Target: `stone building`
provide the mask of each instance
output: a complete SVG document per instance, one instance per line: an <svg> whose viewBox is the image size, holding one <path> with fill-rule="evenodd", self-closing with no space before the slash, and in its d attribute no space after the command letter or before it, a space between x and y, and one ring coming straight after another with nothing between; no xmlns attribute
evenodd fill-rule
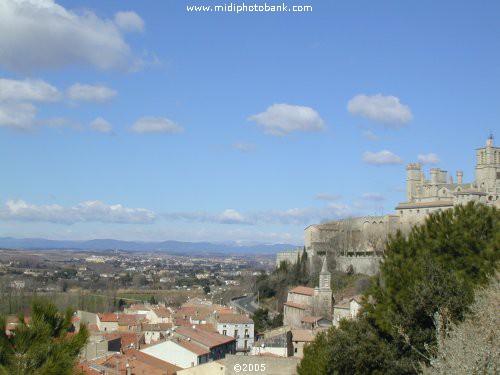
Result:
<svg viewBox="0 0 500 375"><path fill-rule="evenodd" d="M378 216L355 217L338 220L322 224L314 224L307 227L304 232L304 246L308 254L308 258L312 262L315 257L329 253L335 254L338 268L345 270L351 267L354 271L369 274L377 273L380 256L383 252L385 241L388 235L399 230L407 232L415 225L423 223L426 217L431 213L448 209L460 204L465 204L471 201L495 206L500 208L500 147L495 147L493 138L490 134L485 146L476 150L475 182L464 182L464 173L460 170L456 171L454 180L445 169L435 168L430 168L430 179L427 179L421 165L417 163L408 164L406 168L406 201L398 204L393 214ZM290 251L282 254L278 253L277 259L286 259L293 263L297 260Z"/></svg>
<svg viewBox="0 0 500 375"><path fill-rule="evenodd" d="M311 288L302 286L298 286L292 289L288 293L287 300L284 304L284 311L283 324L292 328L302 328L304 321L308 321L312 318L319 320L322 318L331 318L332 314L332 308L333 294L331 288L331 274L328 270L326 257L324 257L321 271L319 277L319 286L315 288Z"/></svg>

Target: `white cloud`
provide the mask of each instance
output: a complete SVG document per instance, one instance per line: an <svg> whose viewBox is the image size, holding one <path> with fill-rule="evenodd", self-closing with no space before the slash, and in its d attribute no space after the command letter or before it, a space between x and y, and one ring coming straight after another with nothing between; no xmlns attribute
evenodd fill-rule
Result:
<svg viewBox="0 0 500 375"><path fill-rule="evenodd" d="M264 112L250 116L247 120L256 122L263 129L265 133L278 136L283 136L295 131L315 132L322 131L326 129L324 122L317 112L313 109L309 107L284 104L273 104Z"/></svg>
<svg viewBox="0 0 500 375"><path fill-rule="evenodd" d="M403 162L402 158L388 150L382 150L381 152L375 153L368 151L363 154L363 161L369 164L380 166L383 165L392 165L404 163Z"/></svg>
<svg viewBox="0 0 500 375"><path fill-rule="evenodd" d="M433 153L429 153L427 154L419 154L417 159L418 159L419 162L423 164L436 164L440 163L440 160L437 154Z"/></svg>
<svg viewBox="0 0 500 375"><path fill-rule="evenodd" d="M103 69L127 69L132 65L132 59L130 49L123 37L120 29L116 23L111 20L100 18L91 11L87 10L78 13L67 9L51 0L33 0L29 1L15 0L2 0L0 4L0 66L15 71L28 72L41 69L55 69L73 65L88 65Z"/></svg>
<svg viewBox="0 0 500 375"><path fill-rule="evenodd" d="M32 129L36 122L36 107L30 103L13 102L5 103L0 102L0 127L8 127L24 131Z"/></svg>
<svg viewBox="0 0 500 375"><path fill-rule="evenodd" d="M0 219L7 220L33 221L59 223L64 224L73 224L79 222L129 223L134 224L145 224L154 222L158 216L152 211L141 208L128 208L121 205L122 204L108 205L99 201L86 201L71 207L66 207L58 205L39 205L29 204L22 200L8 200L3 209L0 209Z"/></svg>
<svg viewBox="0 0 500 375"><path fill-rule="evenodd" d="M16 80L0 78L0 101L25 101L52 102L60 99L60 94L57 88L42 80L27 79L23 80Z"/></svg>
<svg viewBox="0 0 500 375"><path fill-rule="evenodd" d="M132 11L120 11L115 14L115 22L119 28L125 31L143 31L144 27L144 22L140 16L136 13Z"/></svg>
<svg viewBox="0 0 500 375"><path fill-rule="evenodd" d="M363 138L364 138L371 141L375 141L379 139L379 137L371 131L369 130L364 130L362 134Z"/></svg>
<svg viewBox="0 0 500 375"><path fill-rule="evenodd" d="M233 143L231 147L234 149L244 152L247 152L252 151L256 149L256 145L252 144L243 143L239 142L235 142L237 143Z"/></svg>
<svg viewBox="0 0 500 375"><path fill-rule="evenodd" d="M184 129L180 126L171 120L167 118L153 117L143 117L138 120L132 125L131 129L132 131L140 134L149 133L167 133L174 134L182 132Z"/></svg>
<svg viewBox="0 0 500 375"><path fill-rule="evenodd" d="M107 121L101 117L98 117L92 121L90 125L90 128L99 132L104 133L111 133L113 129L111 124Z"/></svg>
<svg viewBox="0 0 500 375"><path fill-rule="evenodd" d="M399 98L392 96L384 96L380 94L371 96L363 95L358 95L354 97L348 102L347 109L351 114L367 118L367 119L384 124L389 127L397 128L403 126L412 121L413 117L410 109L407 105L401 104Z"/></svg>
<svg viewBox="0 0 500 375"><path fill-rule="evenodd" d="M187 212L167 213L163 215L167 220L182 220L196 222L203 222L223 224L256 225L260 223L290 225L302 225L329 219L337 218L352 214L351 206L341 203L334 202L320 208L309 207L303 208L293 208L285 210L272 210L248 213L244 214L232 209L227 209L219 214L210 214L206 212Z"/></svg>
<svg viewBox="0 0 500 375"><path fill-rule="evenodd" d="M68 98L73 101L93 102L102 103L110 100L117 95L116 91L107 87L103 85L89 85L77 83L69 87L68 92Z"/></svg>
<svg viewBox="0 0 500 375"><path fill-rule="evenodd" d="M385 199L383 195L381 193L373 192L364 192L361 197L363 200L376 201L376 202L381 201Z"/></svg>
<svg viewBox="0 0 500 375"><path fill-rule="evenodd" d="M225 209L218 217L218 221L219 223L228 224L249 224L249 223L246 217L237 211L233 209Z"/></svg>

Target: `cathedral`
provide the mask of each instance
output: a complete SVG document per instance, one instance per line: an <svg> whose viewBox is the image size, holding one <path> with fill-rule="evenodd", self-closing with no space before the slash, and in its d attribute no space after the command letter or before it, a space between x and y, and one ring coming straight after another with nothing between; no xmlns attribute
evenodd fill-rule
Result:
<svg viewBox="0 0 500 375"><path fill-rule="evenodd" d="M455 178L446 171L439 168L431 168L429 172L430 178L427 178L420 163L409 163L406 168L406 200L396 206L394 213L381 216L371 216L347 218L320 224L314 224L307 227L304 232L304 246L311 261L319 255L334 253L341 268L353 266L360 272L370 274L376 273L379 261L373 262L383 253L385 240L388 234L395 233L398 229L407 232L415 225L421 224L430 213L448 209L460 204L465 204L469 202L476 202L495 206L500 208L500 147L495 147L493 136L489 135L484 147L476 149L475 181L469 182L463 182L464 173L460 170L456 171ZM295 262L301 249L278 253L276 262L287 261L291 263Z"/></svg>

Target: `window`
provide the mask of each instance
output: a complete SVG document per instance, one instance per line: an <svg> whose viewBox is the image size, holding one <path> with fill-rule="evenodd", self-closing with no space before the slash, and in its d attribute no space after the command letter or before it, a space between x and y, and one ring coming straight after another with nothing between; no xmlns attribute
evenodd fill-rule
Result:
<svg viewBox="0 0 500 375"><path fill-rule="evenodd" d="M235 330L234 333L234 337L238 337L238 330Z"/></svg>
<svg viewBox="0 0 500 375"><path fill-rule="evenodd" d="M223 335L227 335L227 330L223 330L223 334L222 332Z"/></svg>

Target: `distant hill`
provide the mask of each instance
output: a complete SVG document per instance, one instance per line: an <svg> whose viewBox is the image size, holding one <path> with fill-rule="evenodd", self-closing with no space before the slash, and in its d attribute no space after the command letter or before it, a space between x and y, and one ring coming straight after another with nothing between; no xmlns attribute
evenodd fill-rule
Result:
<svg viewBox="0 0 500 375"><path fill-rule="evenodd" d="M253 243L249 244L229 243L189 242L174 241L152 242L125 241L110 239L98 239L83 241L74 241L52 240L37 238L28 238L22 239L7 237L0 237L0 248L15 249L55 249L78 250L113 250L136 251L144 252L151 251L155 251L171 253L184 253L188 252L195 253L205 252L235 254L239 253L244 254L274 254L280 251L292 249L297 247L297 245L287 244L273 244Z"/></svg>

